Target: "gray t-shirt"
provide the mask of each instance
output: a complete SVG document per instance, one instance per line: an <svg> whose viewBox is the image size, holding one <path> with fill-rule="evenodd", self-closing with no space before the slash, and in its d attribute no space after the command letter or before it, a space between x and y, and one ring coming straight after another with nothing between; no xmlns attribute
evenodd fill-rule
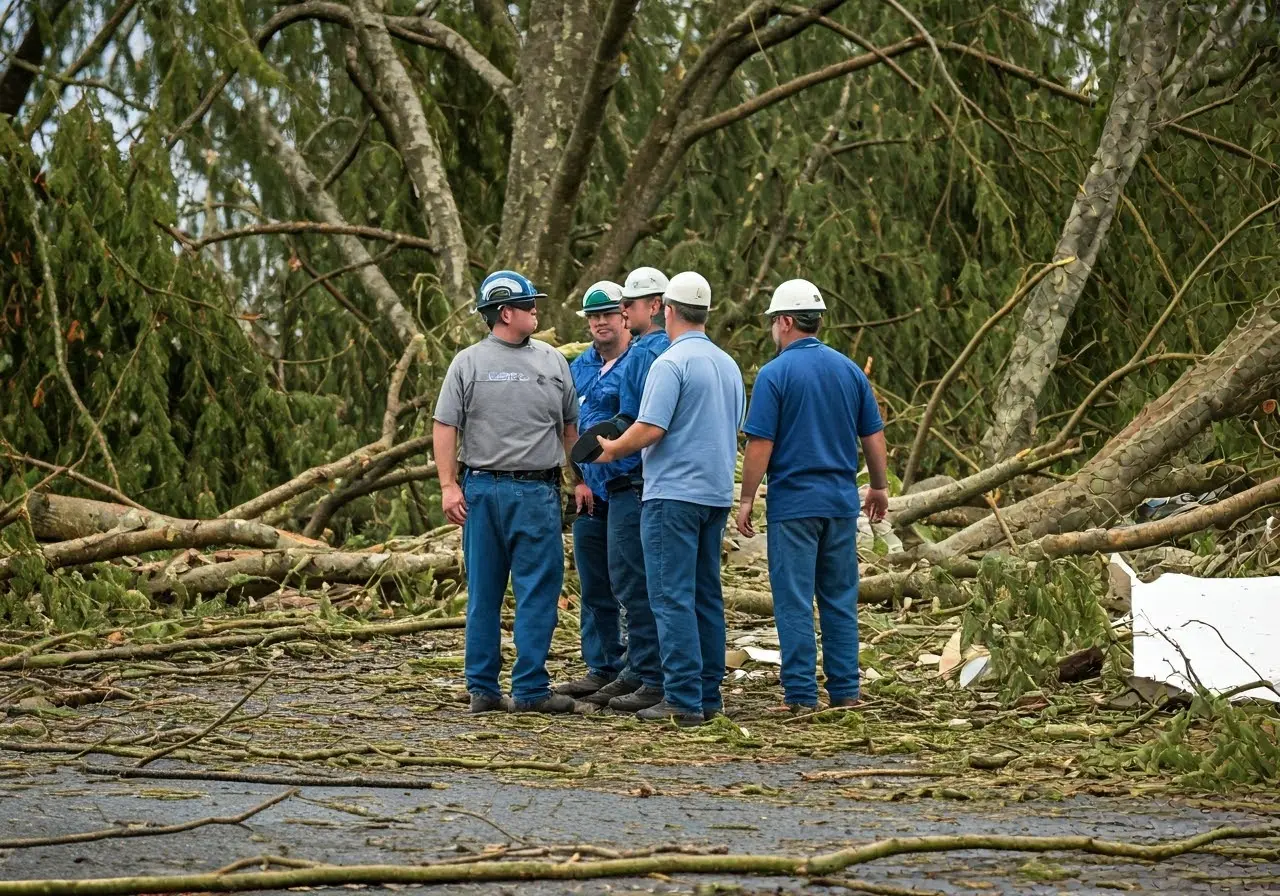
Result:
<svg viewBox="0 0 1280 896"><path fill-rule="evenodd" d="M461 431L460 460L470 468L507 471L538 470L559 466L564 462L563 435L566 425L577 424L578 402L568 363L560 352L546 343L531 339L522 345L513 345L491 335L462 351L452 360L442 384L433 419Z"/></svg>

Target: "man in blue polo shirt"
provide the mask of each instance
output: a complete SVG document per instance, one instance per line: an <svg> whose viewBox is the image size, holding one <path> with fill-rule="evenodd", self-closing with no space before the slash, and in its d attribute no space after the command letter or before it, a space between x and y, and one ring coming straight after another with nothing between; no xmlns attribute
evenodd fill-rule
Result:
<svg viewBox="0 0 1280 896"><path fill-rule="evenodd" d="M614 593L625 614L627 637L626 665L615 680L582 700L621 713L633 713L661 702L663 695L657 626L649 601L641 534L641 496L643 482L638 455L621 460L626 473L612 476L606 483L609 511L607 521L609 552L609 578ZM652 363L671 345L663 323L662 295L669 282L663 273L652 267L640 267L629 273L622 289L621 305L632 338L621 375L616 422L619 432L625 431L638 417L642 394Z"/></svg>
<svg viewBox="0 0 1280 896"><path fill-rule="evenodd" d="M698 273L684 272L673 277L663 295L665 327L673 343L651 366L636 421L618 440L600 439L605 462L642 450L643 500L641 532L650 604L656 619L663 677L664 700L635 714L642 720L673 720L682 726L699 724L722 709L720 688L725 666L725 624L720 565L723 531L733 499L738 430L745 408L745 392L738 364L708 339L704 330L712 296L708 282Z"/></svg>
<svg viewBox="0 0 1280 896"><path fill-rule="evenodd" d="M806 280L789 280L776 288L767 312L779 355L761 368L754 385L744 431L749 439L744 458L737 530L749 537L755 534L750 515L758 487L767 470L769 483L766 501L767 550L774 611L782 657L782 681L787 709L795 713L816 710L818 702L813 604L816 596L821 628L826 685L832 706L856 706L859 695L856 532L860 506L857 478L860 440L871 479L865 510L872 521L880 521L887 511L887 463L883 424L869 381L855 363L816 339L825 305L817 288Z"/></svg>
<svg viewBox="0 0 1280 896"><path fill-rule="evenodd" d="M607 464L584 464L579 467L582 479L575 488L577 516L573 525L574 558L581 586L580 622L582 655L588 674L556 688L556 692L578 698L590 696L615 680L624 669L626 658L619 603L610 584L608 526L608 483L620 477L629 477L640 465L638 456ZM587 288L579 315L587 320L593 344L569 365L579 399L579 431L615 417L619 410L619 392L625 373L625 363L630 337L621 308L622 287L610 281L600 281Z"/></svg>

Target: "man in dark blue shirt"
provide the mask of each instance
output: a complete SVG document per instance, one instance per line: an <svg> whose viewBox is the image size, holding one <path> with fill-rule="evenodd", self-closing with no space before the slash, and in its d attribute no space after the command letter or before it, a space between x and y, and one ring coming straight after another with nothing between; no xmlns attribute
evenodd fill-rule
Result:
<svg viewBox="0 0 1280 896"><path fill-rule="evenodd" d="M625 667L626 655L620 607L610 582L608 526L609 507L608 482L630 477L639 467L639 457L631 457L607 464L580 464L581 481L574 489L578 514L573 525L574 558L581 586L580 622L582 655L588 671L585 676L557 687L556 692L578 698L588 697L616 680ZM585 293L579 315L587 320L593 344L569 365L579 400L579 424L582 431L618 415L620 389L624 379L630 337L621 308L622 287L608 280L593 284Z"/></svg>
<svg viewBox="0 0 1280 896"><path fill-rule="evenodd" d="M855 363L815 338L826 306L817 288L806 280L791 280L775 289L768 312L778 356L761 368L755 382L744 430L749 439L744 458L738 530L749 537L755 534L750 515L761 480L768 473L766 507L768 564L782 659L781 676L787 708L793 712L813 711L818 704L813 606L816 597L821 628L826 687L832 706L854 706L859 698L856 535L860 504L857 480L861 442L871 480L865 509L871 521L880 521L887 511L887 461L882 419L868 379Z"/></svg>
<svg viewBox="0 0 1280 896"><path fill-rule="evenodd" d="M660 703L664 696L657 624L650 605L641 536L641 497L644 483L637 454L620 461L634 464L627 475L613 478L607 484L609 506L608 541L610 548L609 574L613 592L625 612L627 635L627 666L615 681L582 700L623 713L635 713ZM636 421L651 363L671 345L665 329L662 295L669 281L658 269L642 267L630 272L622 289L621 305L632 337L620 383L617 423L621 432Z"/></svg>

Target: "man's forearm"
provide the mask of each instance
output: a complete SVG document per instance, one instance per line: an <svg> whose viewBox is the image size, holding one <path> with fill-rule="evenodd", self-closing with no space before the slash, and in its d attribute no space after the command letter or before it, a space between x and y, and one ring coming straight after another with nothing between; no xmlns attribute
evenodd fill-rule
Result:
<svg viewBox="0 0 1280 896"><path fill-rule="evenodd" d="M630 425L626 430L613 444L618 457L624 457L637 452L658 442L665 434L665 430L651 424L637 422Z"/></svg>
<svg viewBox="0 0 1280 896"><path fill-rule="evenodd" d="M755 438L749 438L744 453L742 480L741 501L745 503L753 501L767 469L774 443L770 440Z"/></svg>
<svg viewBox="0 0 1280 896"><path fill-rule="evenodd" d="M433 443L433 451L439 479L442 488L457 484L458 465L457 460L457 428L438 422L433 423L432 439Z"/></svg>
<svg viewBox="0 0 1280 896"><path fill-rule="evenodd" d="M872 435L862 438L861 443L869 474L871 487L877 489L884 489L888 487L887 464L887 448L883 430Z"/></svg>

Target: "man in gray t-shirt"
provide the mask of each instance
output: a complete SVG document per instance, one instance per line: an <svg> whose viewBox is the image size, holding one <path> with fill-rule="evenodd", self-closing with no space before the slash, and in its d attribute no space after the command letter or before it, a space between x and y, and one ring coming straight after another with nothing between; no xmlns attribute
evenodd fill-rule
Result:
<svg viewBox="0 0 1280 896"><path fill-rule="evenodd" d="M496 711L573 712L577 705L571 697L551 694L546 666L563 580L564 561L560 507L560 468L577 437L578 402L567 362L557 349L529 337L537 328L536 298L545 298L526 278L510 270L489 275L481 286L477 308L490 328L491 335L457 354L444 377L434 414L433 441L442 494L442 508L449 521L463 526L463 548L468 590L465 659L465 674L472 712ZM514 637L517 656L512 673L512 697L508 702L500 691L501 651L500 613L509 578L516 602ZM459 484L459 458L465 474Z"/></svg>

